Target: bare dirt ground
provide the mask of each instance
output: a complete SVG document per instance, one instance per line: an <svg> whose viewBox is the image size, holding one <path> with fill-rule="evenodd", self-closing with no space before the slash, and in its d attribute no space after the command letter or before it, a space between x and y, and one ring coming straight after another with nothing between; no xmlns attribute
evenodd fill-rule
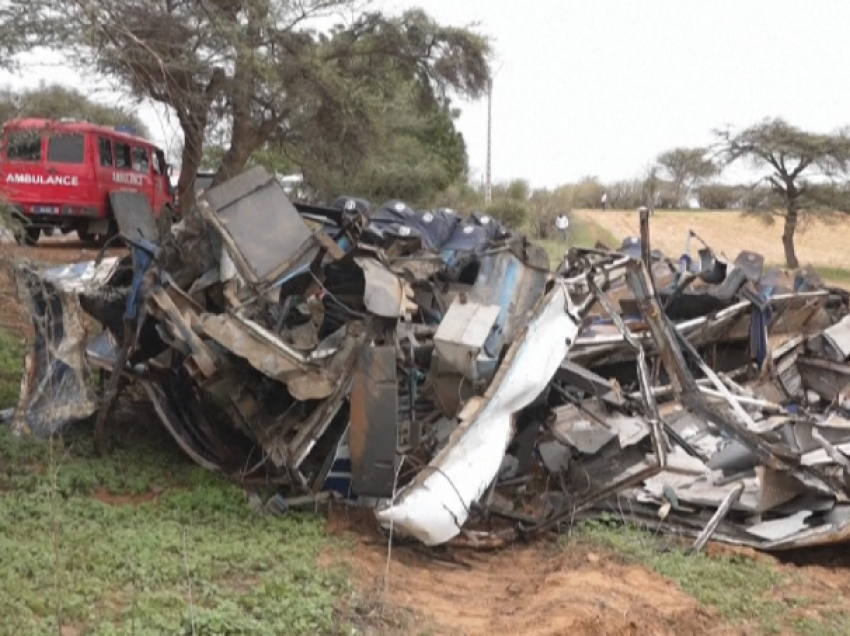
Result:
<svg viewBox="0 0 850 636"><path fill-rule="evenodd" d="M742 632L717 628L717 617L672 584L642 567L624 564L611 554L564 549L549 541L493 552L449 551L445 560L412 547L394 547L388 570L386 542L359 512L341 510L332 514L328 526L331 532L349 535L354 546L333 557L347 562L360 587L393 606L412 609L425 633L444 635L487 636L494 634L524 634L530 636L599 636L610 634L637 636L678 636L682 634L738 634Z"/></svg>
<svg viewBox="0 0 850 636"><path fill-rule="evenodd" d="M850 594L850 556L841 548L811 552L785 561L750 550L710 544L707 552L713 556L757 561L776 571L781 580L761 602L781 609L780 626L766 627L757 615L732 622L723 619L715 608L705 606L672 582L641 565L629 562L613 550L581 541L567 543L541 539L529 545L517 545L497 551L433 550L411 546L394 546L390 552L370 512L339 508L332 510L327 525L329 533L346 538L346 546L323 556L323 564L344 563L361 590L371 601L372 619L383 612L390 614L404 608L414 617L403 633L432 634L436 636L489 636L493 634L521 634L531 636L673 636L707 634L718 636L752 636L766 634L821 636L847 634L845 622L829 623L846 614L846 600ZM741 584L741 594L747 595L746 584ZM398 633L389 629L374 633Z"/></svg>
<svg viewBox="0 0 850 636"><path fill-rule="evenodd" d="M715 250L733 259L744 249L764 254L767 263L780 264L785 262L781 239L782 229L781 218L771 225L767 225L758 219L735 211L659 211L653 214L651 224L652 247L660 249L669 256L677 257L684 249L688 230L693 230ZM850 268L850 251L847 246L850 241L850 219L833 223L811 222L798 229L796 240L797 253L801 264L812 264L817 267ZM579 210L574 213L578 218L598 224L620 239L629 236L639 236L639 217L636 211ZM702 246L692 242L692 249Z"/></svg>
<svg viewBox="0 0 850 636"><path fill-rule="evenodd" d="M438 554L411 547L394 547L388 564L386 539L382 538L365 514L342 509L332 513L328 525L329 531L349 537L351 548L327 558L345 561L361 588L391 606L411 609L422 632L437 635L489 636L495 634L521 634L531 636L601 636L606 635L651 636L678 636L685 634L739 635L747 633L723 624L717 615L677 588L675 584L638 565L627 564L610 552L561 547L548 540L492 552L450 550L443 561Z"/></svg>

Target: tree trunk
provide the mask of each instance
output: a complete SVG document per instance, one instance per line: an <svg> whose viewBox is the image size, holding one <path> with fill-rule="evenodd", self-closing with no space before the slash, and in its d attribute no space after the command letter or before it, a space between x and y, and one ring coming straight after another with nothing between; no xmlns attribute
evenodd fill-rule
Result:
<svg viewBox="0 0 850 636"><path fill-rule="evenodd" d="M237 134L237 129L236 122L234 122L234 129L230 144L222 160L222 162L214 178L212 185L217 185L226 181L242 173L245 167L255 150L257 150L260 144L256 143L256 135L251 131L241 134Z"/></svg>
<svg viewBox="0 0 850 636"><path fill-rule="evenodd" d="M205 130L207 123L207 115L201 116L196 113L189 116L178 116L183 134L184 140L181 156L181 170L177 188L179 200L179 215L184 218L191 214L195 204L195 189L194 185L197 173L201 165Z"/></svg>
<svg viewBox="0 0 850 636"><path fill-rule="evenodd" d="M262 143L252 119L251 107L253 98L251 90L254 84L253 61L252 49L249 45L249 51L241 51L235 62L234 77L240 81L230 84L229 100L232 110L232 122L230 143L213 180L212 186L218 185L240 174L244 169L252 154ZM247 34L249 43L258 35L250 28Z"/></svg>
<svg viewBox="0 0 850 636"><path fill-rule="evenodd" d="M787 268L795 269L799 267L799 263L796 254L794 239L798 223L798 211L796 201L792 199L787 204L782 240Z"/></svg>

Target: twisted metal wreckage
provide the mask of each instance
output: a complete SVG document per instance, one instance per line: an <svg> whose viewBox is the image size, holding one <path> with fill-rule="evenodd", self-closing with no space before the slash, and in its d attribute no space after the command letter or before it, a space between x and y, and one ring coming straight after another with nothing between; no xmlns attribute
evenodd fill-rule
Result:
<svg viewBox="0 0 850 636"><path fill-rule="evenodd" d="M482 215L462 219L445 209L417 212L395 200L373 211L364 200L341 198L330 208L291 204L274 178L259 167L203 193L196 210L160 241L147 202L128 193L112 194L114 212L131 256L45 269L18 266L19 287L30 304L36 333L11 426L15 431L45 437L96 414L95 437L99 445L116 393L130 381L141 384L168 432L197 464L247 482L280 483L282 493L267 503L272 508L334 495L373 507L379 521L430 546L452 541L488 545L557 528L578 518L609 512L675 533L775 550L842 541L850 535L850 323L847 294L824 286L814 271L766 271L761 256L745 251L732 262L703 245L692 260L690 241L678 263L650 250L648 213L641 209L641 236L625 240L620 249L572 249L553 273L544 250ZM98 368L111 379L99 394L90 378ZM90 317L105 328L89 338Z"/></svg>

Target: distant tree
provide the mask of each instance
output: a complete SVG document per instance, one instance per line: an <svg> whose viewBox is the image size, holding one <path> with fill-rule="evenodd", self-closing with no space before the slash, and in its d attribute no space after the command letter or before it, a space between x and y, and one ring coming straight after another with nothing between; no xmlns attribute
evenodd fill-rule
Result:
<svg viewBox="0 0 850 636"><path fill-rule="evenodd" d="M531 193L531 187L527 180L521 179L514 179L510 181L493 185L492 192L493 199L500 199L504 198L512 200L526 202Z"/></svg>
<svg viewBox="0 0 850 636"><path fill-rule="evenodd" d="M16 55L24 49L28 43L29 25L31 13L24 4L11 4L4 2L0 5L0 68L11 70L17 67L16 60Z"/></svg>
<svg viewBox="0 0 850 636"><path fill-rule="evenodd" d="M584 176L577 183L559 187L554 191L562 202L569 201L569 206L574 209L595 209L601 207L601 199L603 194L606 190L597 177L593 176Z"/></svg>
<svg viewBox="0 0 850 636"><path fill-rule="evenodd" d="M682 208L687 207L690 199L694 193L695 188L717 174L718 169L714 162L707 155L707 150L703 148L676 148L660 154L655 161L660 169L659 179L669 182L672 194L675 199L674 207Z"/></svg>
<svg viewBox="0 0 850 636"><path fill-rule="evenodd" d="M644 181L635 179L613 182L607 185L608 201L609 206L613 209L635 209L645 204L644 189Z"/></svg>
<svg viewBox="0 0 850 636"><path fill-rule="evenodd" d="M397 198L417 206L428 206L437 194L465 177L467 162L466 147L463 137L455 128L456 112L446 103L421 99L422 86L416 81L405 81L401 77L395 85L387 82L385 96L385 115L373 141L359 157L350 157L346 151L346 144L331 136L320 143L315 142L288 155L296 161L309 185L327 199L340 194L355 194L377 202Z"/></svg>
<svg viewBox="0 0 850 636"><path fill-rule="evenodd" d="M461 213L466 214L476 210L482 210L485 206L482 204L484 199L482 193L465 180L459 180L434 196L428 206L433 208L442 207L453 209Z"/></svg>
<svg viewBox="0 0 850 636"><path fill-rule="evenodd" d="M132 127L140 137L150 138L150 132L137 115L126 108L118 106L108 106L94 101L76 89L64 86L41 84L38 88L19 91L8 89L0 89L0 122L4 122L17 118L27 117L53 119L69 118L107 126L126 125Z"/></svg>
<svg viewBox="0 0 850 636"><path fill-rule="evenodd" d="M696 189L696 195L701 208L709 210L729 210L742 208L744 199L746 193L746 189L739 186L716 183L707 183L700 186Z"/></svg>
<svg viewBox="0 0 850 636"><path fill-rule="evenodd" d="M529 224L532 238L539 240L554 238L558 232L555 223L556 218L562 214L569 217L571 212L571 200L573 193L567 188L561 187L552 191L541 189L534 191L528 199L528 212Z"/></svg>
<svg viewBox="0 0 850 636"><path fill-rule="evenodd" d="M498 198L486 207L484 212L502 222L506 227L517 230L520 230L528 218L529 214L528 207L525 202L511 198Z"/></svg>
<svg viewBox="0 0 850 636"><path fill-rule="evenodd" d="M766 182L782 203L782 208L772 210L773 214L785 218L782 239L786 262L789 268L797 268L799 264L795 248L795 234L804 215L829 214L850 209L843 187L850 172L850 136L845 129L827 135L804 131L780 119L763 121L739 132L726 129L716 131L719 151L726 165L739 161L746 161L754 168L768 171L761 181Z"/></svg>

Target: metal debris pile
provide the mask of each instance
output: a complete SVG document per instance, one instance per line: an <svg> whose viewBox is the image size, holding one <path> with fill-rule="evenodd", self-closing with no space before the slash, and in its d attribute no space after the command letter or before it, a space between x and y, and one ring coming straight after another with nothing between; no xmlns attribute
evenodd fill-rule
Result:
<svg viewBox="0 0 850 636"><path fill-rule="evenodd" d="M17 433L49 436L80 420L95 417L95 441L99 448L117 395L129 382L142 386L166 429L192 461L248 484L277 484L281 490L265 507L278 511L329 495L373 508L380 523L430 546L450 542L492 545L568 526L580 518L608 513L667 531L698 537L697 547L709 538L771 550L841 541L850 533L850 323L847 294L826 287L813 270L765 270L763 258L748 251L729 261L690 232L683 256L676 262L650 249L649 214L641 209L641 236L626 240L619 249L571 249L553 272L544 250L482 214L462 219L450 210L415 211L395 200L373 210L367 201L341 197L331 208L292 204L274 177L257 168L203 193L193 214L160 238L145 199L129 193L112 194L113 210L130 256L46 269L18 266L19 287L30 306L36 333L11 426ZM703 243L692 257L691 241Z"/></svg>

